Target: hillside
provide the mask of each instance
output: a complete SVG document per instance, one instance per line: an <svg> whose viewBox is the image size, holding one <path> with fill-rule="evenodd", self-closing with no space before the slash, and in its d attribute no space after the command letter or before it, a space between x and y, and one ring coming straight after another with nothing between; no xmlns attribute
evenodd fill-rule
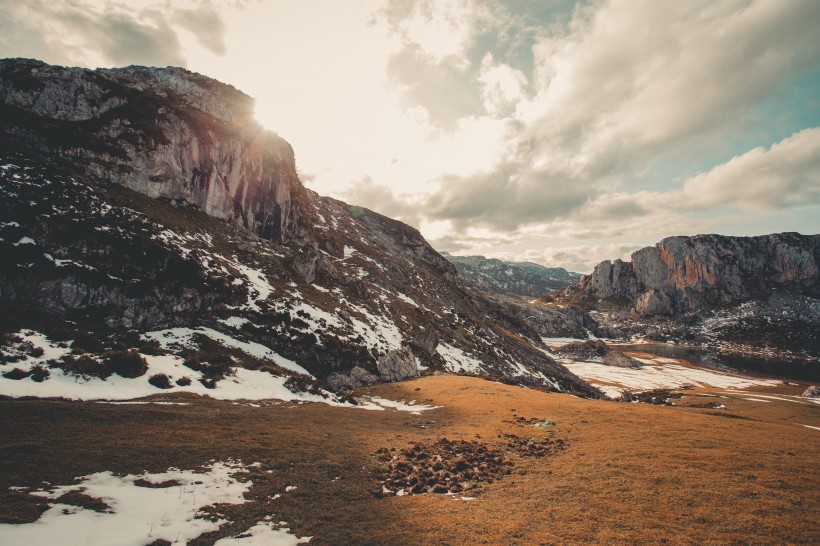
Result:
<svg viewBox="0 0 820 546"><path fill-rule="evenodd" d="M569 272L562 268L550 268L530 262L512 262L486 258L482 256L456 256L445 252L441 255L455 265L459 275L464 278L475 283L483 289L490 289L503 293L507 293L532 298L541 297L551 292L563 289L580 281L581 275Z"/></svg>
<svg viewBox="0 0 820 546"><path fill-rule="evenodd" d="M460 282L454 267L429 246L417 230L392 219L307 191L296 176L294 152L286 142L248 119L253 101L234 88L181 69L129 68L101 70L56 67L29 60L0 61L0 143L3 154L0 172L0 243L4 258L0 280L0 311L12 346L26 327L72 343L96 370L107 352L137 349L144 358L163 350L181 360L200 359L204 382L219 381L236 367L263 369L277 377L309 373L309 377L288 383L294 389L347 389L363 384L441 371L498 377L515 383L602 396L547 355L541 332ZM227 344L236 350L226 362L216 349ZM71 355L64 357L66 374L78 367ZM150 375L160 373L149 357Z"/></svg>

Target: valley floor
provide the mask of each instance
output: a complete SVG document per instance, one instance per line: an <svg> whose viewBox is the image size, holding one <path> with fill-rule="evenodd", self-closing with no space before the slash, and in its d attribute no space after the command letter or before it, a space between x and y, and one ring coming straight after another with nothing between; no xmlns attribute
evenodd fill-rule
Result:
<svg viewBox="0 0 820 546"><path fill-rule="evenodd" d="M72 485L77 477L107 471L124 478L176 469L216 472L215 462L244 467L245 503L222 504L209 514L221 523L188 544L208 544L271 524L267 542L241 538L219 544L295 544L298 537L312 537L309 544L561 544L581 542L695 544L819 543L820 510L820 405L792 401L798 386L752 387L748 390L702 388L685 391L674 407L595 401L519 388L467 377L435 376L402 383L379 385L359 394L440 407L415 414L393 410L365 411L317 403L220 401L183 394L151 399L179 404L127 404L29 399L0 400L0 522L18 525L0 525L0 543L38 516L43 499L26 494L51 485ZM417 443L424 452L440 439L463 440L506 452L512 473L461 494L383 495L377 468L385 463L380 448L403 450ZM547 439L563 447L537 459L509 450L509 435L523 439ZM183 543L179 534L156 542L169 515L134 526L144 533L124 543L159 544Z"/></svg>

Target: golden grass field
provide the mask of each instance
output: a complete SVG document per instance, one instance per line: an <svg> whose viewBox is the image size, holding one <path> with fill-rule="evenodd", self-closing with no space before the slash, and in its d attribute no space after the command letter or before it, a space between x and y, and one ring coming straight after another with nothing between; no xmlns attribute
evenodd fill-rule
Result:
<svg viewBox="0 0 820 546"><path fill-rule="evenodd" d="M802 425L820 427L820 406L807 402L751 401L738 394L722 394L723 409L686 407L716 400L702 395L722 393L714 389L685 391L674 407L596 401L505 385L469 377L433 376L400 383L379 385L356 393L442 406L418 415L395 411L368 411L317 404L239 404L189 396L174 397L190 405L114 405L89 402L8 399L0 401L0 521L8 523L37 519L36 500L7 489L11 486L37 486L43 481L68 485L75 477L106 470L122 473L201 467L211 460L241 459L245 463L259 462L246 503L220 509L233 523L190 544L211 544L218 538L238 533L269 513L284 521L297 536L312 536L311 544L571 544L575 543L708 544L820 544L820 431ZM464 494L476 500L458 500L458 496L433 494L378 497L377 450L431 443L439 439L478 441L490 447L499 446L503 434L561 439L568 443L562 451L540 459L511 456L512 474ZM755 389L759 392L797 393L803 384ZM517 418L553 421L543 428L522 425ZM271 497L291 485L298 488L275 500Z"/></svg>

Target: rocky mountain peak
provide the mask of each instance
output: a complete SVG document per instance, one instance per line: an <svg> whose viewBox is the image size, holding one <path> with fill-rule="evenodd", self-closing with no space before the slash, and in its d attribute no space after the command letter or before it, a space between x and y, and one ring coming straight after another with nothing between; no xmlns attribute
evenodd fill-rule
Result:
<svg viewBox="0 0 820 546"><path fill-rule="evenodd" d="M783 233L754 237L730 237L717 235L679 236L666 238L654 246L641 249L632 254L630 263L619 260L601 262L590 275L583 277L580 285L583 292L598 298L620 298L634 306L635 311L639 316L673 315L719 305L734 304L774 290L796 290L816 295L818 288L818 269L820 262L820 235L805 236L795 233Z"/></svg>
<svg viewBox="0 0 820 546"><path fill-rule="evenodd" d="M82 68L52 66L30 59L8 59L0 61L0 108L3 114L0 124L0 141L6 148L49 159L69 160L78 173L120 185L150 196L197 207L209 215L235 223L269 239L281 242L304 238L311 224L308 197L296 173L294 152L288 143L252 120L253 100L234 87L180 68L133 67L91 70Z"/></svg>

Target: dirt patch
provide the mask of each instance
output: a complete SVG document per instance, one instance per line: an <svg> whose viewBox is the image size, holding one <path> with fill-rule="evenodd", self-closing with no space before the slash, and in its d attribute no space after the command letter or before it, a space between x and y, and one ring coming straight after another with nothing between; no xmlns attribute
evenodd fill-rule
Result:
<svg viewBox="0 0 820 546"><path fill-rule="evenodd" d="M134 480L133 484L138 487L153 488L167 488L181 485L181 482L174 480L167 480L162 482L156 483L149 481L143 478L139 478L141 479Z"/></svg>

